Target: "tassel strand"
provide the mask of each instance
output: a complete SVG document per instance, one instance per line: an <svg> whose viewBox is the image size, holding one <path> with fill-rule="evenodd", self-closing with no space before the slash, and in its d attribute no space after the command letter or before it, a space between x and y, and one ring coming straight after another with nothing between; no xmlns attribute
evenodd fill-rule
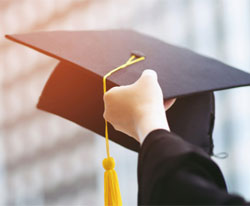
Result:
<svg viewBox="0 0 250 206"><path fill-rule="evenodd" d="M105 206L120 206L122 205L122 201L120 192L118 179L117 174L114 168L115 166L115 162L113 157L110 157L109 147L108 128L108 124L106 120L105 121L105 134L106 148L107 156L108 157L103 160L103 166L105 170L104 177L104 200ZM126 63L114 69L108 73L103 77L103 92L105 95L106 91L106 80L110 75L119 70L127 67L137 62L141 61L145 59L145 57L136 58L136 56L132 55Z"/></svg>

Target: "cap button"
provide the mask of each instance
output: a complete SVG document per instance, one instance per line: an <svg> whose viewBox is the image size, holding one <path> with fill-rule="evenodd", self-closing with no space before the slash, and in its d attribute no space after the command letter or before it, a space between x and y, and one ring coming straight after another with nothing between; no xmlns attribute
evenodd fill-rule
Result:
<svg viewBox="0 0 250 206"><path fill-rule="evenodd" d="M131 53L131 55L133 55L137 57L137 58L144 57L145 57L145 54L143 52L135 50L134 49Z"/></svg>
<svg viewBox="0 0 250 206"><path fill-rule="evenodd" d="M110 170L114 169L115 165L115 161L113 157L107 157L109 158L105 158L103 161L103 166L105 170Z"/></svg>

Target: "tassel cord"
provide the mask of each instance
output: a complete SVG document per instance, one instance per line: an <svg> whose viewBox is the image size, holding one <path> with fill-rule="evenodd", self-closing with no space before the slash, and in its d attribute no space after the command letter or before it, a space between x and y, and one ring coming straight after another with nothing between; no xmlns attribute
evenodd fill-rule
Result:
<svg viewBox="0 0 250 206"><path fill-rule="evenodd" d="M133 64L143 60L146 58L144 57L136 58L135 54L134 56L133 54L126 63L112 70L106 74L103 78L103 93L105 94L107 90L106 85L106 79L110 76L115 72L122 69L127 67ZM107 156L108 158L110 157L108 136L108 124L106 120L105 121L105 133L106 149Z"/></svg>
<svg viewBox="0 0 250 206"><path fill-rule="evenodd" d="M120 206L122 205L122 201L120 192L118 179L116 171L114 170L115 164L114 158L110 157L109 145L108 128L108 123L105 119L105 134L106 150L107 156L108 157L103 160L103 166L105 170L104 177L104 200L105 206ZM103 93L105 94L107 90L106 87L106 79L115 72L121 69L128 67L128 66L145 59L145 57L136 58L136 56L132 55L126 63L114 69L108 73L103 77Z"/></svg>

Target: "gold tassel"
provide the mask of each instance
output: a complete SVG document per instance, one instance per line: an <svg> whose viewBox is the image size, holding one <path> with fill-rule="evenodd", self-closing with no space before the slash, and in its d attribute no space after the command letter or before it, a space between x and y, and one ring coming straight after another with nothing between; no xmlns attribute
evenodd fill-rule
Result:
<svg viewBox="0 0 250 206"><path fill-rule="evenodd" d="M118 179L116 171L114 170L115 164L114 158L110 156L109 150L108 133L108 124L106 120L105 121L105 134L106 146L107 156L108 157L103 160L103 166L105 170L104 177L104 198L105 206L120 206L122 205L122 201L120 192ZM114 69L108 73L103 77L103 89L104 95L106 92L106 78L112 74L113 73L128 66L145 59L145 57L136 58L136 56L132 55L126 63Z"/></svg>
<svg viewBox="0 0 250 206"><path fill-rule="evenodd" d="M115 162L113 158L112 157L108 157L103 160L103 166L106 171L105 170L104 177L104 196L105 206L120 206L122 205L122 201L120 192L118 179L116 171L114 170L115 164Z"/></svg>

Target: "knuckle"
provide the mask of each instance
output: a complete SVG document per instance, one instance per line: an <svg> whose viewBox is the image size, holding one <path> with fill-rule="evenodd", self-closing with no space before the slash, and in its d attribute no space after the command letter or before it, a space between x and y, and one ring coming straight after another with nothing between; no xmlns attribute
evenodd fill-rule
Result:
<svg viewBox="0 0 250 206"><path fill-rule="evenodd" d="M120 131L121 131L119 126L115 124L112 124L115 130Z"/></svg>
<svg viewBox="0 0 250 206"><path fill-rule="evenodd" d="M103 116L104 119L109 122L110 121L110 117L108 113L109 112L104 111Z"/></svg>
<svg viewBox="0 0 250 206"><path fill-rule="evenodd" d="M107 92L112 94L116 92L118 92L116 91L120 89L120 86L115 86L111 88L111 89Z"/></svg>
<svg viewBox="0 0 250 206"><path fill-rule="evenodd" d="M114 87L113 87L106 92L103 96L103 99L105 103L110 102L115 99L118 93L120 93L120 92L123 87L121 86L116 86Z"/></svg>
<svg viewBox="0 0 250 206"><path fill-rule="evenodd" d="M103 116L104 120L105 119L107 118L107 114L106 111L104 111Z"/></svg>
<svg viewBox="0 0 250 206"><path fill-rule="evenodd" d="M105 103L109 101L112 95L109 91L105 93L103 97L105 98L103 98Z"/></svg>
<svg viewBox="0 0 250 206"><path fill-rule="evenodd" d="M107 92L103 95L103 99L105 103L108 97L106 96L108 96Z"/></svg>

